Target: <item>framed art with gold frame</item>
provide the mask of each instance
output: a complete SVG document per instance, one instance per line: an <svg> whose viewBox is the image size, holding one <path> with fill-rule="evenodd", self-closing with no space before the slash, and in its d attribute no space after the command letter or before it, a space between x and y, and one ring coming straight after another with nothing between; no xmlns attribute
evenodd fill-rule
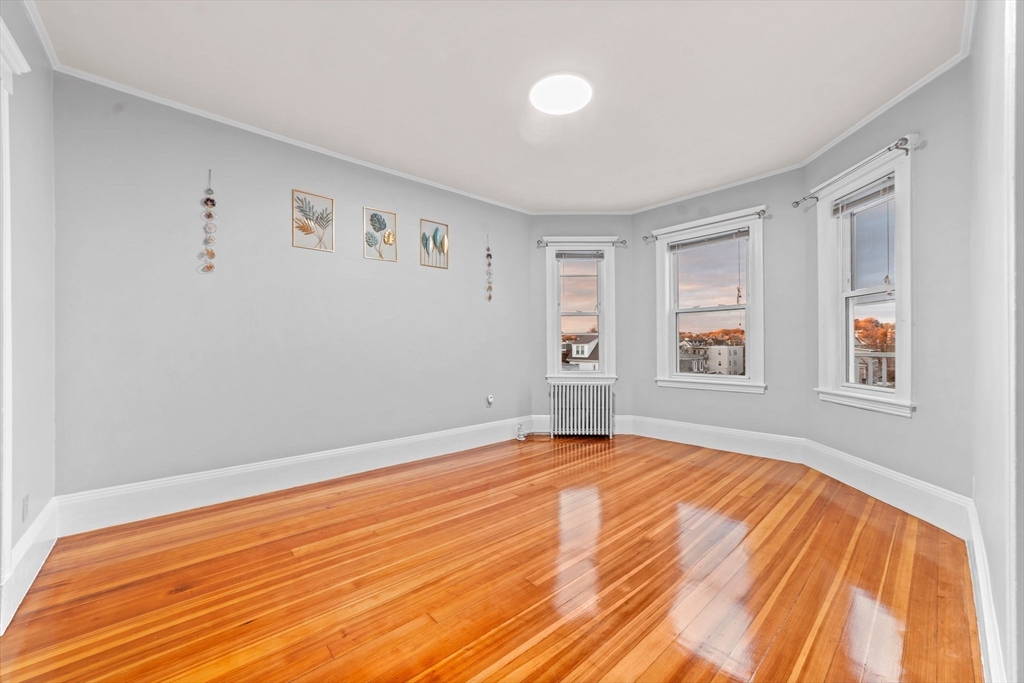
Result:
<svg viewBox="0 0 1024 683"><path fill-rule="evenodd" d="M362 237L364 258L382 261L397 261L397 214L390 212L370 207L363 207L363 224Z"/></svg>
<svg viewBox="0 0 1024 683"><path fill-rule="evenodd" d="M421 219L420 224L421 232L419 248L420 258L420 265L443 269L448 269L449 257L449 225L426 219Z"/></svg>
<svg viewBox="0 0 1024 683"><path fill-rule="evenodd" d="M334 202L332 198L301 190L293 189L292 194L292 247L328 252L334 252Z"/></svg>

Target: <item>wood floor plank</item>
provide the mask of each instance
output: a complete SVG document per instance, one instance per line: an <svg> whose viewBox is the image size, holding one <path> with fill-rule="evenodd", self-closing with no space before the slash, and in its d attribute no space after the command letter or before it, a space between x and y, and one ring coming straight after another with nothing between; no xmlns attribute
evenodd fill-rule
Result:
<svg viewBox="0 0 1024 683"><path fill-rule="evenodd" d="M938 569L940 538L941 532L930 524L918 524L918 537L910 588L906 635L903 652L902 678L907 681L924 683L937 681L938 640Z"/></svg>
<svg viewBox="0 0 1024 683"><path fill-rule="evenodd" d="M0 680L7 681L437 681L651 681L832 680L981 681L980 650L964 541L800 465L631 436L608 439L537 439L505 443L60 539L0 643Z"/></svg>

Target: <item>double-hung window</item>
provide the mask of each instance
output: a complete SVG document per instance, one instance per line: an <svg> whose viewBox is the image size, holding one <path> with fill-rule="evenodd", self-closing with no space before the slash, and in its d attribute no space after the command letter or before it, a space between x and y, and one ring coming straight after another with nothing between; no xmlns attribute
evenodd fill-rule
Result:
<svg viewBox="0 0 1024 683"><path fill-rule="evenodd" d="M819 347L819 397L824 401L907 417L912 415L910 360L910 151L912 143L905 148L894 149L837 176L818 197Z"/></svg>
<svg viewBox="0 0 1024 683"><path fill-rule="evenodd" d="M755 393L764 393L762 269L762 217L765 206L744 210L654 231L657 242L658 371L657 384L663 386Z"/></svg>
<svg viewBox="0 0 1024 683"><path fill-rule="evenodd" d="M547 378L615 379L614 293L614 237L545 237L548 277Z"/></svg>

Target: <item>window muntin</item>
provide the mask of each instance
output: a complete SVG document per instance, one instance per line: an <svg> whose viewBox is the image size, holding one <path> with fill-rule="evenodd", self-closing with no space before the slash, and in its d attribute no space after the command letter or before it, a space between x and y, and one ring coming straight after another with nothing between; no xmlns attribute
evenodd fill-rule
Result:
<svg viewBox="0 0 1024 683"><path fill-rule="evenodd" d="M672 272L675 278L673 311L674 320L675 373L692 374L746 376L747 283L747 265L749 246L749 228L742 228L724 233L671 243L668 248Z"/></svg>

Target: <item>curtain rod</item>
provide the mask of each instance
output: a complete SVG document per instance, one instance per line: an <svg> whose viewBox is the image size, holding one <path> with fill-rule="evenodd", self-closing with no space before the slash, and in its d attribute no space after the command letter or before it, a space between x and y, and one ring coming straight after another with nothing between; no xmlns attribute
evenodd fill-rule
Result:
<svg viewBox="0 0 1024 683"><path fill-rule="evenodd" d="M718 223L735 221L750 217L754 217L763 218L766 213L765 208L756 212L739 216L735 216L703 224L699 227L703 227L707 225L714 225ZM644 235L642 239L645 243L657 241L657 236L653 235Z"/></svg>
<svg viewBox="0 0 1024 683"><path fill-rule="evenodd" d="M910 142L908 137L901 137L883 150L856 165L837 177L818 188L818 192L838 182L878 158L890 152L898 149L904 151L906 156L910 153L909 144ZM792 207L797 208L803 203L811 199L818 200L818 196L812 192L799 200L792 202Z"/></svg>
<svg viewBox="0 0 1024 683"><path fill-rule="evenodd" d="M613 246L618 247L626 247L628 242L624 239L622 239L609 243ZM542 239L537 239L537 247L545 247L549 246L549 242Z"/></svg>

